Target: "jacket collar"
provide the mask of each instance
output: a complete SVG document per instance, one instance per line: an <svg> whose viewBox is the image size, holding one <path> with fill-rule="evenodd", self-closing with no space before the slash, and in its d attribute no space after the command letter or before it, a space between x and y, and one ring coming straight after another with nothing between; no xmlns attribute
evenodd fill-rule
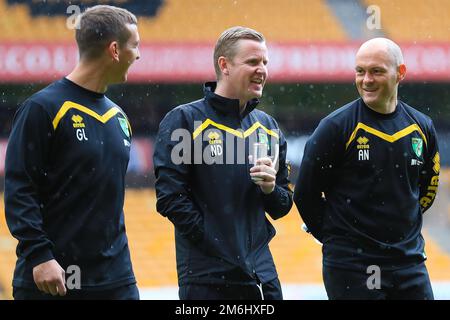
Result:
<svg viewBox="0 0 450 320"><path fill-rule="evenodd" d="M214 91L216 88L217 82L206 82L204 85L204 92L205 98L214 109L224 114L227 114L241 118L243 118L253 111L258 104L260 99L253 99L247 102L245 109L242 115L240 115L239 108L239 99L231 99L220 96L214 93Z"/></svg>

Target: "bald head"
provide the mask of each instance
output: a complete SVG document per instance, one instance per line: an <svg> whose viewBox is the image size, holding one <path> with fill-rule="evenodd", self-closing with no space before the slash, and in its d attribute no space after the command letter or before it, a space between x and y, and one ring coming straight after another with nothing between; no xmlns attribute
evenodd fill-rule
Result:
<svg viewBox="0 0 450 320"><path fill-rule="evenodd" d="M362 44L357 53L357 58L359 55L376 54L385 54L389 61L396 67L400 66L400 65L404 64L403 56L400 47L396 43L389 39L380 37L380 38L371 39Z"/></svg>
<svg viewBox="0 0 450 320"><path fill-rule="evenodd" d="M404 79L406 72L406 68L401 51L398 45L386 38L374 38L362 44L356 55L355 78L355 83L359 93L366 105L378 112L385 113L390 113L395 110L397 102L397 92L399 82Z"/></svg>

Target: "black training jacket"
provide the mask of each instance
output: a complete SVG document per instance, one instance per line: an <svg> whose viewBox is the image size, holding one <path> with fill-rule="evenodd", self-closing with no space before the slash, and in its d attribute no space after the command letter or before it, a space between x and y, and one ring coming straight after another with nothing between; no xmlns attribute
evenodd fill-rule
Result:
<svg viewBox="0 0 450 320"><path fill-rule="evenodd" d="M400 100L392 114L377 113L364 104L363 99L358 99L337 110L322 120L315 131L307 142L294 194L294 200L303 219L314 236L323 242L323 263L328 266L350 269L365 269L371 265L377 265L385 269L394 269L416 264L425 259L424 240L421 234L422 224L422 215L432 204L435 198L438 186L440 162L436 134L431 119Z"/></svg>
<svg viewBox="0 0 450 320"><path fill-rule="evenodd" d="M288 213L292 205L292 193L288 186L288 168L286 164L286 142L274 119L265 113L254 108L259 101L253 100L247 104L244 114L239 115L239 101L220 97L214 93L215 83L207 83L204 89L205 95L203 99L179 106L169 112L160 124L154 155L154 164L156 179L157 211L172 221L175 227L176 250L179 284L194 283L207 283L252 284L258 281L265 283L277 277L276 270L268 244L275 234L275 230L267 218L265 212L275 219L280 218ZM252 165L248 158L253 148L253 142L267 142L270 146L269 155L275 156L278 144L279 153L278 170L275 189L270 195L264 195L258 186L252 182L249 172Z"/></svg>
<svg viewBox="0 0 450 320"><path fill-rule="evenodd" d="M54 259L66 270L71 265L78 266L81 272L81 289L103 290L135 283L125 229L123 208L125 187L125 176L129 159L131 132L127 118L122 110L104 95L84 89L64 77L33 95L22 104L16 113L7 149L5 165L5 208L7 224L13 236L18 240L17 253L18 258L14 274L13 286L35 288L32 271L36 265Z"/></svg>

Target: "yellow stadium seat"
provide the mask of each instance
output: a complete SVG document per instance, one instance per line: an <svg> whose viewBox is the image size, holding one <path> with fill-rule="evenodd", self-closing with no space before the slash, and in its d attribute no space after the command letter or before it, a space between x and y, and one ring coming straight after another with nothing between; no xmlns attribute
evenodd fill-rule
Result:
<svg viewBox="0 0 450 320"><path fill-rule="evenodd" d="M144 42L214 42L222 31L231 26L240 25L251 27L263 33L269 41L342 41L347 39L344 31L324 0L248 0L244 1L226 0L193 0L188 2L181 0L165 0L156 17L139 17L139 22L141 37ZM50 17L32 17L29 11L29 7L23 4L7 5L6 0L0 0L0 7L8 19L0 24L0 40L13 40L22 42L41 41L46 42L73 41L73 32L66 28L66 16ZM5 31L13 29L13 33Z"/></svg>
<svg viewBox="0 0 450 320"><path fill-rule="evenodd" d="M422 1L424 0L397 0L393 1L389 0L365 0L363 1L367 6L372 5L380 6L382 31L389 37L397 41L416 41L421 42L444 41L450 41L450 20L447 18L450 11L450 1L434 0Z"/></svg>

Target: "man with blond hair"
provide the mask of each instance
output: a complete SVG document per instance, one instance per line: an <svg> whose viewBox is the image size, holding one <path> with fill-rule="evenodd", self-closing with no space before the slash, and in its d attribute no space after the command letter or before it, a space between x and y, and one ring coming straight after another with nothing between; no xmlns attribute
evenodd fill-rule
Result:
<svg viewBox="0 0 450 320"><path fill-rule="evenodd" d="M342 107L323 119L307 143L294 193L294 200L308 229L323 245L323 275L326 291L330 299L434 299L425 263L424 240L421 234L423 213L430 208L436 196L440 165L436 133L431 119L397 98L399 82L405 78L406 70L401 51L398 45L386 38L376 38L363 43L356 54L355 81L360 98Z"/></svg>
<svg viewBox="0 0 450 320"><path fill-rule="evenodd" d="M259 102L267 76L268 55L264 37L257 31L242 27L233 27L223 32L216 44L214 52L214 63L217 81L204 84L204 99L179 106L169 112L160 124L154 156L158 212L169 219L175 226L176 253L180 299L282 299L281 287L268 244L275 234L275 230L266 217L265 211L274 219L280 218L289 212L292 205L291 192L288 186L288 169L286 165L286 142L275 120L270 116L255 108ZM261 147L261 157L249 158L254 147Z"/></svg>
<svg viewBox="0 0 450 320"><path fill-rule="evenodd" d="M140 299L131 263L127 237L125 231L123 210L126 172L129 158L131 139L131 129L126 116L122 109L104 95L108 85L126 81L129 66L139 57L139 37L136 17L125 9L100 5L88 9L82 14L76 36L80 59L74 70L66 77L53 83L26 100L17 111L9 140L5 165L5 209L8 226L13 236L18 240L17 253L18 258L13 278L13 295L15 299ZM70 277L70 282L65 279L66 270Z"/></svg>

